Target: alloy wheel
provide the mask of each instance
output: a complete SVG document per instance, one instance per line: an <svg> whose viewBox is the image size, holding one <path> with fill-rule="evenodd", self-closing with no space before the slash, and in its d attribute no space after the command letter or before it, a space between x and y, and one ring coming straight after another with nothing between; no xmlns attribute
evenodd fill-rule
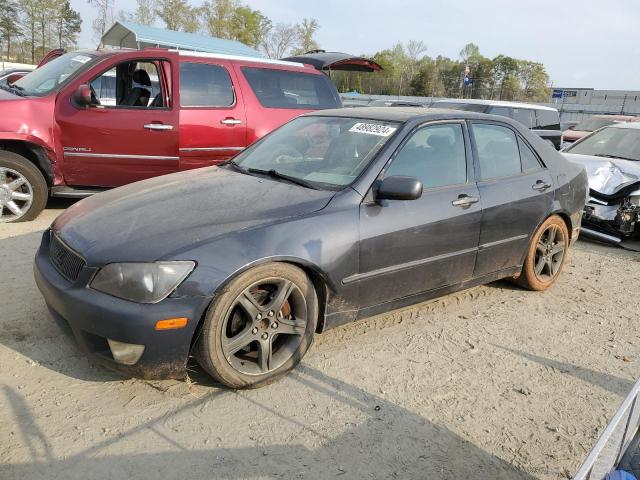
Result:
<svg viewBox="0 0 640 480"><path fill-rule="evenodd" d="M538 279L545 282L552 280L558 273L562 265L565 252L565 239L562 232L557 225L551 224L543 231L538 240L536 247L534 266L535 275Z"/></svg>
<svg viewBox="0 0 640 480"><path fill-rule="evenodd" d="M274 278L261 281L246 288L234 301L228 311L223 324L222 351L229 364L239 372L249 375L262 375L275 370L281 366L297 352L307 328L307 307L304 295L296 284L283 278Z"/></svg>
<svg viewBox="0 0 640 480"><path fill-rule="evenodd" d="M33 189L26 177L17 171L6 167L0 167L0 222L10 222L18 220L28 212L33 202Z"/></svg>

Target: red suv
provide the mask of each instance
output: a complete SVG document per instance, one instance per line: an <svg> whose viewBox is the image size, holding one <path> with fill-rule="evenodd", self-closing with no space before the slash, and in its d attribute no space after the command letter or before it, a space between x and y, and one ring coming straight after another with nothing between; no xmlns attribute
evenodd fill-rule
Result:
<svg viewBox="0 0 640 480"><path fill-rule="evenodd" d="M0 95L0 222L32 220L45 206L49 196L79 197L153 176L220 163L287 121L307 111L341 106L338 92L327 76L311 66L293 62L159 49L148 49L136 51L87 51L66 53L10 85L1 86Z"/></svg>

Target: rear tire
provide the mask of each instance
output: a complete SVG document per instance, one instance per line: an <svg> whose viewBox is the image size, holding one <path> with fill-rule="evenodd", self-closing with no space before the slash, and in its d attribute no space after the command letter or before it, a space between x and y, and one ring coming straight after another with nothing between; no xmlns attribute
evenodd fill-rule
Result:
<svg viewBox="0 0 640 480"><path fill-rule="evenodd" d="M45 207L48 199L48 188L45 178L38 168L26 158L12 152L0 151L0 223L13 223L30 221L36 218Z"/></svg>
<svg viewBox="0 0 640 480"><path fill-rule="evenodd" d="M284 263L271 263L256 267L243 273L231 281L213 301L208 310L199 336L196 341L195 356L202 368L218 381L232 388L256 388L275 381L298 364L312 343L319 313L317 296L312 282L303 271L292 265Z"/></svg>
<svg viewBox="0 0 640 480"><path fill-rule="evenodd" d="M562 271L567 255L570 240L566 224L562 218L557 215L552 215L542 223L533 236L527 252L521 275L517 280L518 284L525 288L536 291L544 291L554 284Z"/></svg>

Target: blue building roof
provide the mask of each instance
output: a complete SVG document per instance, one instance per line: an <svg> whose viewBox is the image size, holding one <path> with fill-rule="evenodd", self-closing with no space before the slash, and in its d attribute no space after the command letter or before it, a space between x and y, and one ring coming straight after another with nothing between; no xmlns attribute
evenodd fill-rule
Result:
<svg viewBox="0 0 640 480"><path fill-rule="evenodd" d="M102 44L108 46L140 49L150 47L157 47L172 48L183 50L224 54L255 57L264 57L259 51L238 41L218 38L193 33L181 32L136 24L131 22L118 21L102 36Z"/></svg>

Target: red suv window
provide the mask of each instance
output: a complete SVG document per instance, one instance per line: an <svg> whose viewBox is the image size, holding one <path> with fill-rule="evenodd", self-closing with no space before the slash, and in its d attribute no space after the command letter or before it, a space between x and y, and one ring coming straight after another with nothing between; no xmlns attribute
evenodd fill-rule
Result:
<svg viewBox="0 0 640 480"><path fill-rule="evenodd" d="M317 109L338 108L342 106L335 87L325 75L313 74L283 70L247 67L241 67L242 72L262 106L269 108L290 109Z"/></svg>

